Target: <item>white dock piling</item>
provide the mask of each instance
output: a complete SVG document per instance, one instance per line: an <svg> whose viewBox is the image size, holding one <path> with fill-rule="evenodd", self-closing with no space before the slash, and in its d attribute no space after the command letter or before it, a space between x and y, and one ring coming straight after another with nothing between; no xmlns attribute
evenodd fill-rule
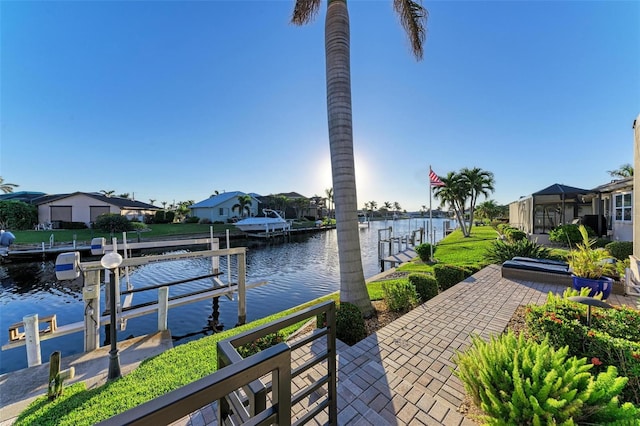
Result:
<svg viewBox="0 0 640 426"><path fill-rule="evenodd" d="M39 329L38 314L34 314L23 317L27 354L27 361L29 367L40 365L42 363L41 359L40 342Z"/></svg>

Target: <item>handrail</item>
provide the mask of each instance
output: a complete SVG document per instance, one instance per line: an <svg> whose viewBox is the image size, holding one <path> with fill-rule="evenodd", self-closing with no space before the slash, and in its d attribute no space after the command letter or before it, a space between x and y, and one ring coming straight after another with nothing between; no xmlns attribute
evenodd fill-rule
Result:
<svg viewBox="0 0 640 426"><path fill-rule="evenodd" d="M296 396L290 396L292 403L298 402L301 395L308 395L326 383L328 387L325 403L319 404L303 418L307 419L302 423L298 420L296 424L303 424L328 406L329 410L329 424L337 425L337 375L335 317L335 301L327 301L305 309L275 321L218 342L218 368L233 365L243 360L235 348L237 348L302 321L322 315L326 317L326 326L316 330L310 335L291 345L293 350L318 339L326 336L327 349L325 353L314 356L291 373L292 378L325 360L327 361L327 374L321 383L313 383L300 391ZM246 395L247 411L250 416L254 416L265 409L267 393L281 390L280 386L274 387L275 382L265 385L258 379L247 384L243 389ZM238 401L239 397L234 395L232 400L227 399L218 403L218 424L223 424L224 420L231 415L233 405ZM239 415L237 410L233 413Z"/></svg>
<svg viewBox="0 0 640 426"><path fill-rule="evenodd" d="M114 426L127 425L152 426L171 423L211 403L224 397L230 389L236 389L245 385L249 382L272 372L273 382L278 384L279 391L273 394L273 406L266 412L261 413L260 420L257 424L272 424L274 419L278 425L290 425L290 375L291 351L286 344L281 343L242 360L201 379L99 423L100 426Z"/></svg>
<svg viewBox="0 0 640 426"><path fill-rule="evenodd" d="M318 414L328 409L328 424L337 426L337 373L335 319L335 301L326 301L283 318L218 342L218 370L210 375L101 422L99 426L133 425L142 426L171 423L217 400L218 412L218 425L227 424L227 420L248 425L291 425L291 405L300 401L326 384L328 389L323 400L301 416L294 424L299 425L309 422ZM237 351L237 347L297 323L318 316L325 316L327 325L291 344L280 343L243 359ZM305 343L309 343L326 336L326 352L317 355L292 372L291 353ZM293 397L291 393L291 382L294 377L317 363L319 359L326 362L327 374L299 391ZM271 373L271 383L266 387L259 379ZM241 388L245 391L244 397L236 391ZM266 399L270 392L269 407Z"/></svg>

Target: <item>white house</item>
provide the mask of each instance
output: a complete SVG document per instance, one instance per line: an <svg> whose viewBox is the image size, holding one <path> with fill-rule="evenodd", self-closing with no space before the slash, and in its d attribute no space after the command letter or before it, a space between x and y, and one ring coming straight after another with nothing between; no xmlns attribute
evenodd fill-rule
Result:
<svg viewBox="0 0 640 426"><path fill-rule="evenodd" d="M225 222L232 218L237 218L243 215L237 206L239 205L239 196L250 195L251 197L250 211L249 216L256 216L258 213L258 206L259 202L253 194L248 194L238 191L226 192L214 196L194 204L189 207L191 211L191 216L195 216L201 219L207 219L213 222L220 221Z"/></svg>
<svg viewBox="0 0 640 426"><path fill-rule="evenodd" d="M38 223L51 223L55 225L56 222L83 222L89 226L94 222L99 215L107 213L123 215L130 220L136 219L144 222L145 215L153 215L159 208L150 204L121 197L108 197L102 194L92 193L77 192L70 194L46 195L31 201L38 209Z"/></svg>

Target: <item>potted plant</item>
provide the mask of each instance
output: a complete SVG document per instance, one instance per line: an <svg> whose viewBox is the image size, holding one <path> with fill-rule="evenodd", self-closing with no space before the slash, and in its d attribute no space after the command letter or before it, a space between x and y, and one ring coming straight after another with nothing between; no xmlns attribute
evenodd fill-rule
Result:
<svg viewBox="0 0 640 426"><path fill-rule="evenodd" d="M572 250L569 256L569 263L570 269L573 275L573 288L577 290L586 287L591 289L589 296L593 296L599 292L603 294L602 298L607 299L611 292L614 280L611 277L616 275L616 267L609 252L603 248L593 248L596 238L590 239L587 230L584 225L580 225L579 230L582 237L582 242L577 244L575 249Z"/></svg>

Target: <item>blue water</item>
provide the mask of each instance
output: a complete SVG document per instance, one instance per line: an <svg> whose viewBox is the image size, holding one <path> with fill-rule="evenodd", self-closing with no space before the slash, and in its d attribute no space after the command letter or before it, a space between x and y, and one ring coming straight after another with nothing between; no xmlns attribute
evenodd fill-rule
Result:
<svg viewBox="0 0 640 426"><path fill-rule="evenodd" d="M260 242L240 240L240 244L247 245L247 282L268 281L266 285L247 290L247 322L290 308L339 290L339 271L336 230L322 232L292 237L286 242ZM72 281L58 282L55 277L54 261L5 264L0 266L0 344L8 343L8 329L11 324L21 321L24 316L38 313L40 317L56 313L58 326L81 321L83 316L82 278ZM130 283L136 288L205 275L210 272L211 260L202 258L166 262L138 267L130 272ZM168 310L168 325L176 345L211 334L210 324L213 312L211 299ZM428 225L428 219L406 219L371 222L370 227L360 229L361 250L365 277L370 277L380 272L378 257L378 229L392 227L394 235L405 235L411 231ZM63 357L84 351L82 332L41 342L42 360L46 362L51 352L61 349ZM118 332L118 340L148 334L157 331L157 314L152 314L128 320L126 330ZM25 347L0 352L0 374L27 367ZM218 320L227 330L237 323L237 301L221 297ZM170 287L169 297L211 286L211 280L204 279ZM157 299L157 291L134 293L133 305ZM433 219L435 242L442 238L443 219ZM227 279L226 257L220 258L220 269L225 275L218 277L225 283ZM100 343L105 344L104 326ZM104 305L104 294L100 298Z"/></svg>

